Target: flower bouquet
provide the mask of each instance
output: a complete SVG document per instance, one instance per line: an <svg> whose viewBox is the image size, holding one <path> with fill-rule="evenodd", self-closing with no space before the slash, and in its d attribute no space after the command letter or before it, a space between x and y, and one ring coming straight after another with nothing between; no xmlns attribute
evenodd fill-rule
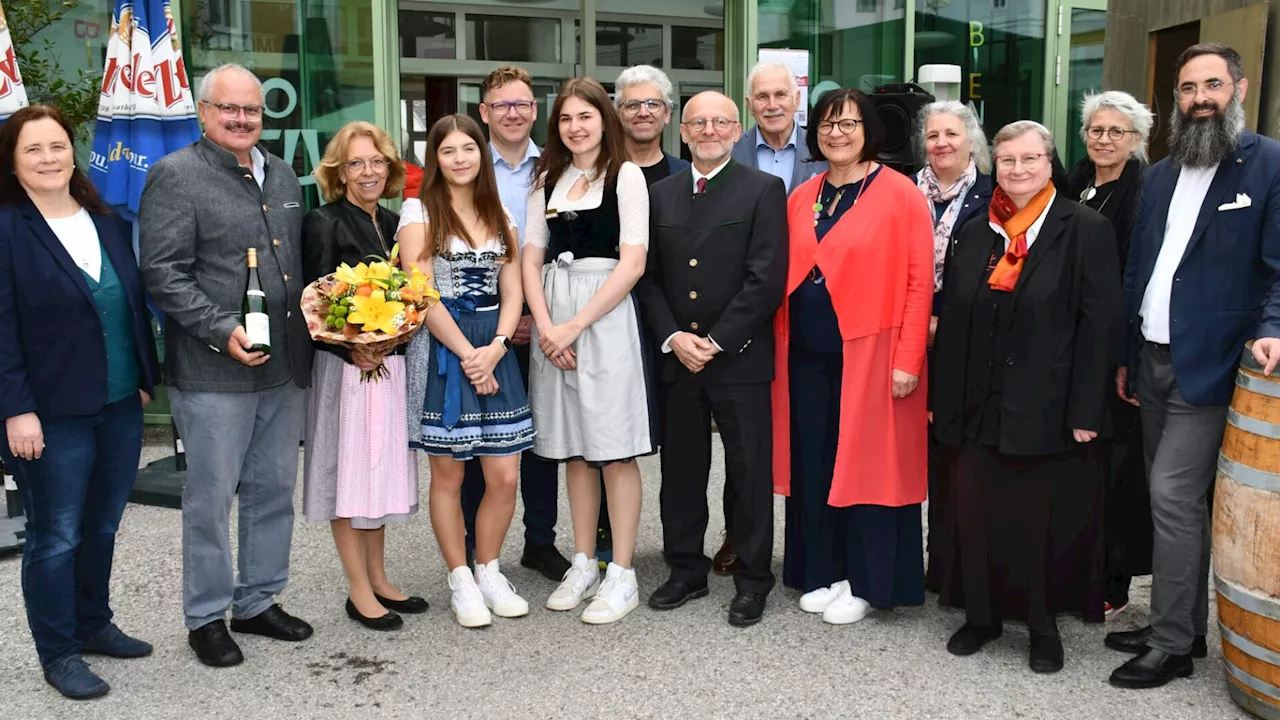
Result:
<svg viewBox="0 0 1280 720"><path fill-rule="evenodd" d="M415 268L408 272L398 268L398 244L392 248L390 257L369 256L370 263L362 262L353 267L344 262L333 272L316 280L304 289L300 304L312 340L348 348L353 355L377 364L376 369L363 372L363 380L380 379L388 374L381 360L396 347L405 342L422 326L426 310L440 298L427 276Z"/></svg>

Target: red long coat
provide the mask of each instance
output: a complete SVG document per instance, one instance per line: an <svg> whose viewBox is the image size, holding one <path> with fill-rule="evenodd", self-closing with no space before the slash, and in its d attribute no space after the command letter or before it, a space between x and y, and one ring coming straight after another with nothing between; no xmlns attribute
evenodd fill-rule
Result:
<svg viewBox="0 0 1280 720"><path fill-rule="evenodd" d="M827 174L810 179L792 192L788 204L790 242L787 296L774 319L776 374L772 387L774 418L774 492L789 496L791 479L789 370L790 298L816 264L826 279L844 345L837 458L828 504L837 507L865 504L899 507L923 502L927 494L927 427L925 358L934 282L932 212L914 182L889 168L883 168L856 203L828 232L820 245L816 239L813 208ZM919 386L910 396L896 400L892 398L892 369L919 376Z"/></svg>

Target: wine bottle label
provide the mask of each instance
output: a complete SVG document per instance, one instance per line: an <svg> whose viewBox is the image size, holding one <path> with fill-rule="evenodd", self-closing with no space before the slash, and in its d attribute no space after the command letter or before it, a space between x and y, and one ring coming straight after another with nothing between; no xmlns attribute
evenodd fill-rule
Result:
<svg viewBox="0 0 1280 720"><path fill-rule="evenodd" d="M245 316L245 329L249 339L251 346L264 345L270 345L269 316L265 313L247 313Z"/></svg>

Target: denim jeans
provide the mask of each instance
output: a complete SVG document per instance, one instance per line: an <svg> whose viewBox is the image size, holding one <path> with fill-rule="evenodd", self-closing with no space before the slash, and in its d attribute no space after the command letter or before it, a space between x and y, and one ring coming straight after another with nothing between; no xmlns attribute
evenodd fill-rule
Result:
<svg viewBox="0 0 1280 720"><path fill-rule="evenodd" d="M11 468L22 499L26 532L21 579L29 624L42 666L47 668L64 659L80 654L81 643L106 627L112 617L108 596L116 532L137 474L142 438L142 408L138 395L107 405L96 415L71 417L41 417L45 448L39 460L16 459L9 453L7 438L0 448L6 468Z"/></svg>

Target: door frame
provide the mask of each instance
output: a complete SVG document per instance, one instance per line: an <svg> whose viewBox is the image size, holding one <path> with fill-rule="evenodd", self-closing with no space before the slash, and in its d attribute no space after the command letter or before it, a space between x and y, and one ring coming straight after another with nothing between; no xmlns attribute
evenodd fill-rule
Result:
<svg viewBox="0 0 1280 720"><path fill-rule="evenodd" d="M1068 127L1069 109L1070 38L1071 34L1072 10L1079 9L1107 12L1107 0L1046 0L1045 53L1045 76L1043 117L1044 123L1051 131L1056 145L1065 147L1068 137L1076 132L1078 128Z"/></svg>

